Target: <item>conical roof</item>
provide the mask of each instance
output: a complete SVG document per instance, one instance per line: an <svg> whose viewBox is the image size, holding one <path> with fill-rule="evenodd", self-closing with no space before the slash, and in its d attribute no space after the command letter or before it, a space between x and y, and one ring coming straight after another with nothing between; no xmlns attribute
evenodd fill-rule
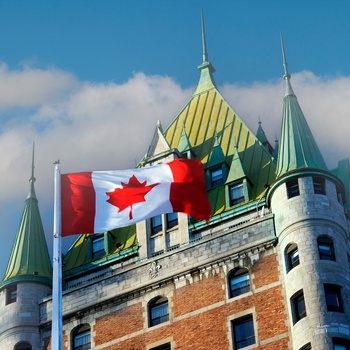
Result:
<svg viewBox="0 0 350 350"><path fill-rule="evenodd" d="M237 151L246 175L252 183L249 200L253 200L261 197L265 190L265 185L274 181L276 163L272 156L219 92L212 77L214 69L208 58L204 32L204 24L202 20L203 48L203 61L199 68L200 76L198 85L192 97L164 132L165 137L170 147L174 148L178 147L184 124L186 127L186 131L189 141L197 159L201 160L206 169L212 166L216 156L211 155L219 149L214 145L219 145L221 153L227 165L231 164L234 155ZM225 191L224 186L208 190L208 195L212 203L214 216L226 210Z"/></svg>
<svg viewBox="0 0 350 350"><path fill-rule="evenodd" d="M289 172L300 169L309 168L313 168L327 170L326 165L310 129L297 100L290 83L290 75L288 72L283 42L281 39L282 47L283 63L285 72L284 77L286 84L286 92L284 98L284 102L282 120L282 126L279 149L276 175L279 177Z"/></svg>
<svg viewBox="0 0 350 350"><path fill-rule="evenodd" d="M49 255L38 205L38 201L36 197L34 186L35 179L34 174L34 147L33 150L33 156L32 175L30 178L30 187L28 195L25 201L24 209L13 247L8 264L3 280L0 284L0 289L7 284L27 281L43 283L51 285L52 281L52 267Z"/></svg>

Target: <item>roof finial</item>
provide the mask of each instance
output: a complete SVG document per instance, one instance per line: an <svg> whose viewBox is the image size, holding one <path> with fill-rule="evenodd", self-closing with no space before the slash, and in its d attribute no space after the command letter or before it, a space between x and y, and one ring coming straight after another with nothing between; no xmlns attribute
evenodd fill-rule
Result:
<svg viewBox="0 0 350 350"><path fill-rule="evenodd" d="M36 179L35 180L34 173L34 167L35 169L34 162L34 156L35 146L35 142L33 142L32 158L32 169L31 176L29 180L32 183L34 183Z"/></svg>
<svg viewBox="0 0 350 350"><path fill-rule="evenodd" d="M284 44L282 36L282 34L280 34L281 43L283 62L284 69L284 73L283 77L286 82L286 91L285 96L290 95L294 95L293 89L292 88L290 82L291 75L289 74L287 66L287 62L285 53Z"/></svg>
<svg viewBox="0 0 350 350"><path fill-rule="evenodd" d="M203 63L209 62L208 61L208 56L206 46L206 39L205 34L204 21L203 8L201 11L201 15L202 33L202 37L203 55Z"/></svg>
<svg viewBox="0 0 350 350"><path fill-rule="evenodd" d="M27 199L32 198L36 198L34 186L35 179L36 180L34 176L34 167L35 169L34 162L34 157L35 143L33 142L32 159L32 167L31 176L29 180L30 184L30 189L28 194Z"/></svg>
<svg viewBox="0 0 350 350"><path fill-rule="evenodd" d="M284 70L284 74L283 78L286 79L290 79L290 74L288 73L287 62L285 54L284 44L282 34L280 34L281 45L282 51L283 62Z"/></svg>

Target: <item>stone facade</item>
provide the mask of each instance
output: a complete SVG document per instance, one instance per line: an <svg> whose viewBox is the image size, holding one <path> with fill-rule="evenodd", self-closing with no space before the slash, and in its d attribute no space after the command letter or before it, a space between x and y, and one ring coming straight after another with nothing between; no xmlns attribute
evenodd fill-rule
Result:
<svg viewBox="0 0 350 350"><path fill-rule="evenodd" d="M263 349L286 349L290 336L288 331L283 288L280 278L273 219L271 215L262 217L254 217L250 220L218 232L153 258L130 262L122 267L118 265L100 271L100 276L89 283L83 281L84 277L80 277L65 290L63 298L65 349L70 349L72 331L80 324L89 324L92 329L92 337L91 348L96 349L150 349L164 343L171 343L173 348L186 349L232 349L231 321L250 313L254 316L256 343ZM238 266L250 268L250 291L240 296L231 298L229 294L228 277L229 272ZM169 321L150 327L148 305L151 300L158 296L165 296L169 303ZM44 334L49 334L51 299L41 301L41 328Z"/></svg>

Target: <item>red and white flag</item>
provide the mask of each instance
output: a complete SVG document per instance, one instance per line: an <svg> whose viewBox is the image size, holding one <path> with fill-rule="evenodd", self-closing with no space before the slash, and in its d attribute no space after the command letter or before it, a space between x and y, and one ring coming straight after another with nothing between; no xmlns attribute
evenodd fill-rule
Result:
<svg viewBox="0 0 350 350"><path fill-rule="evenodd" d="M182 212L193 218L204 220L208 220L211 213L211 206L206 194L203 165L199 160L178 159L171 162L143 168L117 171L99 171L65 174L61 174L61 202L62 236L86 233L102 233L120 227L127 226L157 215L174 212Z"/></svg>

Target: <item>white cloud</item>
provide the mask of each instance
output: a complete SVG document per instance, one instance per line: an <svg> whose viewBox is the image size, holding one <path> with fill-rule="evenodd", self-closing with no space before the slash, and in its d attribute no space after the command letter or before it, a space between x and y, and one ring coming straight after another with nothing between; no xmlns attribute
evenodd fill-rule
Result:
<svg viewBox="0 0 350 350"><path fill-rule="evenodd" d="M329 169L336 167L338 160L350 157L350 141L348 136L350 132L350 123L348 122L350 94L350 77L336 76L319 77L308 71L292 74L291 83L302 110ZM282 111L285 88L284 81L281 79L264 82L257 82L250 85L241 87L236 85L227 84L220 89L222 93L241 117L255 133L257 129L259 118L262 122L263 128L271 144L274 146L275 134L279 140Z"/></svg>
<svg viewBox="0 0 350 350"><path fill-rule="evenodd" d="M0 201L0 221L2 225L0 237L4 238L6 255L1 256L0 273L5 269L29 186L27 181L30 176L32 141L36 144L35 161L36 191L47 235L51 235L52 226L53 162L60 159L63 172L133 167L147 150L158 119L165 127L174 119L191 96L194 89L182 89L172 78L161 76L148 76L138 72L122 85L111 82L95 84L79 81L69 73L55 69L40 70L27 67L21 71L11 71L3 63L0 67L0 144L2 152L0 179L2 190ZM350 142L348 137L350 125L347 121L350 86L350 77L318 77L309 72L301 72L292 76L293 88L316 139L329 166L336 166L336 160L349 156ZM278 79L244 86L229 84L218 88L234 109L253 131L257 129L259 117L270 142L274 144L275 134L279 137L284 90L283 79Z"/></svg>

